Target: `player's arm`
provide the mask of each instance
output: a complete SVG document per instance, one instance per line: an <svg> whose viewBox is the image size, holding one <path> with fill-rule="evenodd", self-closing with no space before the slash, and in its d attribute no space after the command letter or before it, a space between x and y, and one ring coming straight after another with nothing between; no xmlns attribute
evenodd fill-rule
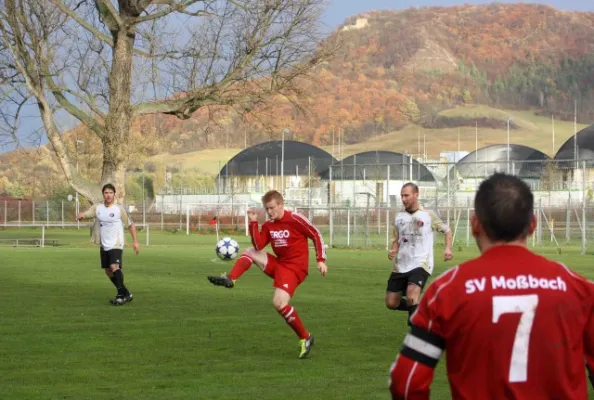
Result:
<svg viewBox="0 0 594 400"><path fill-rule="evenodd" d="M249 224L249 230L253 247L259 251L263 250L268 244L270 241L270 233L268 227L266 223L262 225L262 231L259 230L259 225L257 219L256 221L252 220Z"/></svg>
<svg viewBox="0 0 594 400"><path fill-rule="evenodd" d="M451 279L451 270L444 274L428 287L426 294L422 297L419 306L411 319L412 326L410 331L405 338L400 352L391 368L390 375L390 390L393 400L407 399L412 400L426 400L430 398L430 386L434 377L434 370L440 359L445 349L446 341L441 332L441 327L437 321L442 320L437 318L439 311L436 305L440 302L434 300L441 287ZM439 293L441 298L444 293Z"/></svg>
<svg viewBox="0 0 594 400"><path fill-rule="evenodd" d="M593 307L589 317L584 336L584 340L586 361L586 366L588 373L589 379L592 386L594 389L594 307ZM593 295L594 294L594 290L592 290Z"/></svg>
<svg viewBox="0 0 594 400"><path fill-rule="evenodd" d="M88 210L84 212L82 212L76 215L76 220L89 219L95 217L97 208L98 206L97 204L93 204Z"/></svg>
<svg viewBox="0 0 594 400"><path fill-rule="evenodd" d="M122 206L120 206L120 209L122 217L122 222L127 228L131 235L133 240L133 248L135 253L139 254L139 244L137 238L137 233L135 225L129 214L126 209Z"/></svg>
<svg viewBox="0 0 594 400"><path fill-rule="evenodd" d="M431 225L433 230L443 233L445 237L445 248L444 252L446 260L450 259L452 255L453 234L448 224L443 221L434 211L428 210L431 218Z"/></svg>
<svg viewBox="0 0 594 400"><path fill-rule="evenodd" d="M294 212L292 215L296 223L295 225L297 229L307 237L313 241L316 254L316 259L318 263L326 261L326 253L323 238L320 232L306 217L299 213Z"/></svg>
<svg viewBox="0 0 594 400"><path fill-rule="evenodd" d="M399 234L398 230L395 226L393 229L392 236L392 242L388 257L391 261L398 253L399 249Z"/></svg>

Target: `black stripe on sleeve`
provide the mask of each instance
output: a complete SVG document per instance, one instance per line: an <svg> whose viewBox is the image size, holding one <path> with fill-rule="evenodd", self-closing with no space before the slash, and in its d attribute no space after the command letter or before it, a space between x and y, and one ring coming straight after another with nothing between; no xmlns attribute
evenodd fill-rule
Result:
<svg viewBox="0 0 594 400"><path fill-rule="evenodd" d="M425 341L443 350L446 344L444 339L440 336L434 333L428 331L424 329L418 327L412 324L411 330L411 334L416 337Z"/></svg>
<svg viewBox="0 0 594 400"><path fill-rule="evenodd" d="M425 365L431 368L435 368L439 361L439 359L435 359L425 355L409 347L404 346L401 351L401 355L405 356L410 359Z"/></svg>
<svg viewBox="0 0 594 400"><path fill-rule="evenodd" d="M405 338L401 352L401 354L412 360L425 365L431 368L435 368L438 363L445 348L445 340L438 335L413 325L410 331Z"/></svg>

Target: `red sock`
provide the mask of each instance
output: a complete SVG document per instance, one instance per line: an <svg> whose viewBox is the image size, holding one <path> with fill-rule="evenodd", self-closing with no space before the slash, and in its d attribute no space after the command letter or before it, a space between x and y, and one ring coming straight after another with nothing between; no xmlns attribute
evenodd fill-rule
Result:
<svg viewBox="0 0 594 400"><path fill-rule="evenodd" d="M294 331L300 339L308 339L310 335L309 334L302 323L298 314L295 310L291 305L287 305L279 311L280 315L285 319L287 323Z"/></svg>
<svg viewBox="0 0 594 400"><path fill-rule="evenodd" d="M252 258L244 254L237 260L232 268L231 272L227 275L230 279L234 280L238 279L241 275L249 269L253 262Z"/></svg>

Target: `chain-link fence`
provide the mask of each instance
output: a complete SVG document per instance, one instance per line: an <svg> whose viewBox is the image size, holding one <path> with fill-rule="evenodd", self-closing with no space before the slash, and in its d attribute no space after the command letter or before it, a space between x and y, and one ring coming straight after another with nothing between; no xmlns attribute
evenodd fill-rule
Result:
<svg viewBox="0 0 594 400"><path fill-rule="evenodd" d="M326 172L313 174L313 168L306 169L306 175L283 175L285 200L290 208L297 209L310 218L323 233L327 243L334 246L363 247L387 247L391 239L391 225L397 211L401 208L400 189L405 182L412 181L419 185L421 203L427 208L435 210L453 228L456 244L466 246L473 245L468 223L475 192L483 179L498 170L521 176L529 185L535 194L535 212L540 226L532 239L537 246L576 244L585 248L588 240L594 235L593 168L592 162L578 161L524 160L484 161L468 160L456 163L422 163L411 159L399 164L331 164ZM144 225L150 225L153 230L170 230L205 234L226 231L246 234L246 212L248 208L258 206L261 195L269 189L282 189L276 186L281 178L260 182L258 190L249 183L259 177L241 176L246 190L228 192L223 189L230 187L233 176L227 176L225 186L206 192L181 191L177 193L158 193L142 201L129 201L125 204L135 222ZM76 212L84 210L74 197L60 200L0 200L0 226L22 226L41 224L60 226L75 224ZM306 166L313 163L308 158Z"/></svg>

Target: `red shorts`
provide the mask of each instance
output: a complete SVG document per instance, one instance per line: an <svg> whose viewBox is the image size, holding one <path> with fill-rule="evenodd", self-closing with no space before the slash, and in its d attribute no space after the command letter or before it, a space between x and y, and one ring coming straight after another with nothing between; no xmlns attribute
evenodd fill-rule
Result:
<svg viewBox="0 0 594 400"><path fill-rule="evenodd" d="M264 273L274 279L273 287L280 289L288 293L292 297L298 286L304 281L307 276L307 272L287 267L281 263L279 261L274 255L267 253L268 258Z"/></svg>

